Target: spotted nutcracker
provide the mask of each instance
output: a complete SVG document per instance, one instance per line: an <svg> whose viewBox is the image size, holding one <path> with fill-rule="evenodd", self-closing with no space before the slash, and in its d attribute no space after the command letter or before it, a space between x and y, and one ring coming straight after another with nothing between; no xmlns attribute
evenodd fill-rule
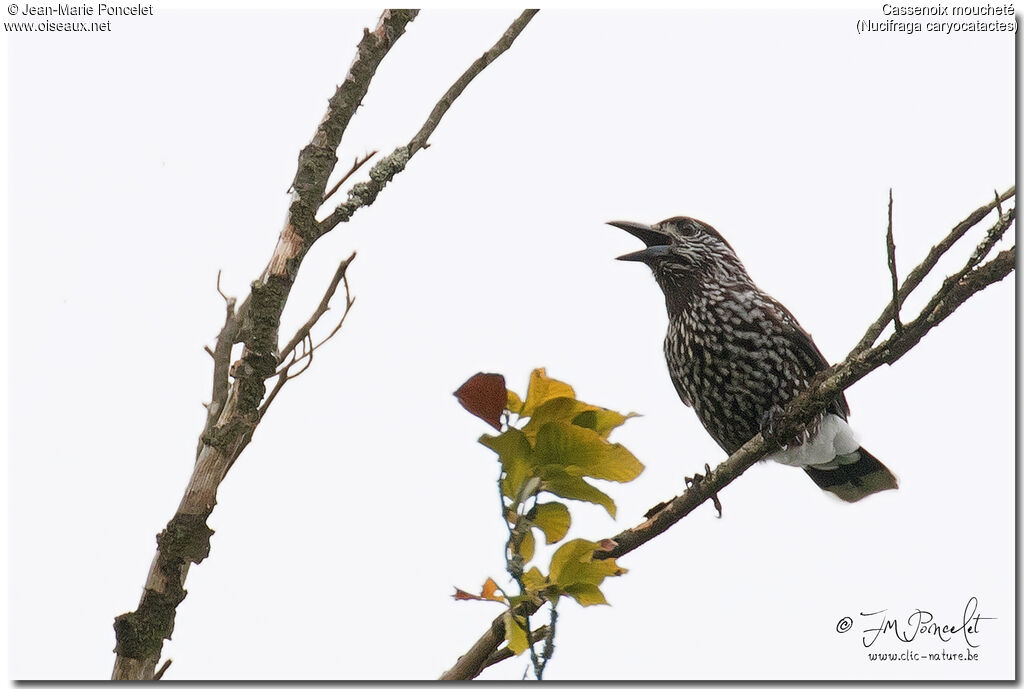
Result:
<svg viewBox="0 0 1024 689"><path fill-rule="evenodd" d="M807 386L810 379L829 365L812 339L783 305L757 287L728 242L710 225L689 217L674 217L651 226L618 220L608 223L643 240L647 248L618 258L648 264L665 297L669 320L664 349L671 380L684 405L692 406L707 432L730 455L760 431L771 428L772 418ZM802 467L818 486L851 503L879 491L897 488L897 480L890 470L861 446L846 421L850 409L842 394L798 437L767 457L783 464Z"/></svg>

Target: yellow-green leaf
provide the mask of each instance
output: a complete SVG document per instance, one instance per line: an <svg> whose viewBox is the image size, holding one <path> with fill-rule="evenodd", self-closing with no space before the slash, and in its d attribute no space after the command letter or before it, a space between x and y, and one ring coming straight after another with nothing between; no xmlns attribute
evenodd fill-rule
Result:
<svg viewBox="0 0 1024 689"><path fill-rule="evenodd" d="M535 540L531 529L527 529L519 546L519 553L522 558L524 563L529 561L533 558L535 550Z"/></svg>
<svg viewBox="0 0 1024 689"><path fill-rule="evenodd" d="M511 500L515 500L524 482L532 475L533 471L530 458L532 453L532 448L529 441L519 429L511 428L498 436L484 435L478 441L498 454L505 474L501 484L503 494Z"/></svg>
<svg viewBox="0 0 1024 689"><path fill-rule="evenodd" d="M626 420L638 416L635 412L631 412L624 415L616 411L597 407L589 407L572 419L572 424L594 430L601 437L607 439L612 430L624 424Z"/></svg>
<svg viewBox="0 0 1024 689"><path fill-rule="evenodd" d="M594 503L603 506L614 519L616 512L616 505L610 496L588 483L580 476L568 474L563 468L553 465L539 468L543 480L542 489L564 498Z"/></svg>
<svg viewBox="0 0 1024 689"><path fill-rule="evenodd" d="M593 430L563 422L549 422L541 427L537 434L534 450L534 462L542 466L551 464L561 466L568 474L585 476L621 482L632 481L643 471L643 465L631 452L621 445L609 443Z"/></svg>
<svg viewBox="0 0 1024 689"><path fill-rule="evenodd" d="M510 412L518 415L523 406L523 402L515 392L507 389L507 394L506 409Z"/></svg>
<svg viewBox="0 0 1024 689"><path fill-rule="evenodd" d="M619 412L588 404L571 397L555 397L538 406L530 416L530 420L522 430L532 441L536 436L538 431L544 424L553 421L562 421L593 430L601 437L607 439L612 430L620 426L628 419L637 416L634 412L624 415Z"/></svg>
<svg viewBox="0 0 1024 689"><path fill-rule="evenodd" d="M573 581L564 581L560 578L565 568L572 563L583 563L592 561L593 552L598 547L596 543L583 539L574 539L560 546L553 555L549 571L549 576L553 583L565 585L573 583Z"/></svg>
<svg viewBox="0 0 1024 689"><path fill-rule="evenodd" d="M505 637L508 642L508 648L517 655L528 649L529 645L525 629L525 622L522 617L514 616L509 612L504 613L505 631Z"/></svg>
<svg viewBox="0 0 1024 689"><path fill-rule="evenodd" d="M530 381L526 399L520 412L520 416L531 416L537 408L549 400L559 397L575 398L575 393L572 387L566 383L548 377L544 368L537 368L531 374Z"/></svg>
<svg viewBox="0 0 1024 689"><path fill-rule="evenodd" d="M590 406L571 397L562 396L550 399L538 406L530 416L530 421L521 429L530 440L534 440L539 430L544 424L554 421L570 422L582 413L589 410Z"/></svg>
<svg viewBox="0 0 1024 689"><path fill-rule="evenodd" d="M597 585L588 583L581 582L564 587L562 591L576 600L582 606L586 606L598 604L608 605L607 600Z"/></svg>
<svg viewBox="0 0 1024 689"><path fill-rule="evenodd" d="M524 585L528 590L535 591L545 588L549 584L548 580L535 565L525 572L524 572L521 578Z"/></svg>
<svg viewBox="0 0 1024 689"><path fill-rule="evenodd" d="M558 542L566 535L571 523L570 512L565 504L557 502L539 503L531 510L527 516L545 535L546 544L552 544Z"/></svg>
<svg viewBox="0 0 1024 689"><path fill-rule="evenodd" d="M598 543L582 539L574 539L561 546L552 557L549 576L552 582L564 590L575 584L591 584L597 586L608 576L617 576L628 571L616 565L615 559L593 560L593 552L600 547Z"/></svg>

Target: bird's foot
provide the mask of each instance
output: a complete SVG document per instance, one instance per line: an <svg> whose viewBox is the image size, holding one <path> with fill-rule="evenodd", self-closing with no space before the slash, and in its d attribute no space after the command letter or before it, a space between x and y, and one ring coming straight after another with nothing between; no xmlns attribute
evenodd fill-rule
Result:
<svg viewBox="0 0 1024 689"><path fill-rule="evenodd" d="M694 486L698 486L704 480L705 476L711 474L711 467L706 462L705 467L705 474L696 473L691 477L684 477L687 488ZM709 495L712 502L718 513L718 518L721 518L722 514L722 505L716 493Z"/></svg>

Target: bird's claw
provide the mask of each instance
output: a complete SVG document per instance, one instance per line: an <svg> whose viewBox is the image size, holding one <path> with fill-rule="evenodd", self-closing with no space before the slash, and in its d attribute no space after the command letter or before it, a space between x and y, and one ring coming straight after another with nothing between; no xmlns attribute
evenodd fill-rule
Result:
<svg viewBox="0 0 1024 689"><path fill-rule="evenodd" d="M762 436L766 439L771 439L775 433L775 426L776 416L779 410L778 405L773 404L765 413L761 420L761 430Z"/></svg>
<svg viewBox="0 0 1024 689"><path fill-rule="evenodd" d="M687 488L698 485L705 479L705 476L710 475L711 471L709 464L705 463L705 474L696 473L691 477L683 477ZM709 496L718 513L718 518L722 518L722 505L716 492Z"/></svg>

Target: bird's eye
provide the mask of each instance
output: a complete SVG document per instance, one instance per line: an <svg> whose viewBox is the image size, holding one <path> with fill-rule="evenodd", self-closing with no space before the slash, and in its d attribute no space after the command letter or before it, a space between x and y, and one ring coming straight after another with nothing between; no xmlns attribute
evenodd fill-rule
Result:
<svg viewBox="0 0 1024 689"><path fill-rule="evenodd" d="M683 236L690 237L694 236L697 232L697 226L693 223L687 222L680 225L680 231Z"/></svg>

